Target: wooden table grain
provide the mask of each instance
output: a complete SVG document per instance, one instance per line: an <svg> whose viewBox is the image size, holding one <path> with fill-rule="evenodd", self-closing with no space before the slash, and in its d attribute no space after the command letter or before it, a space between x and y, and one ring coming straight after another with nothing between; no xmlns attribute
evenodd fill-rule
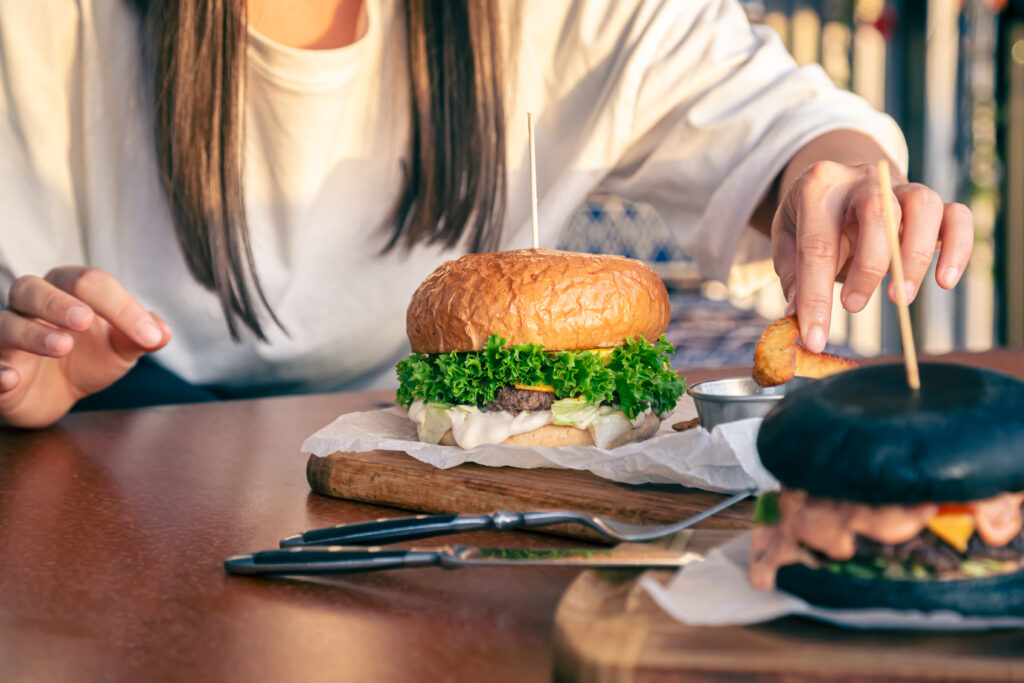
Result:
<svg viewBox="0 0 1024 683"><path fill-rule="evenodd" d="M0 675L4 680L47 681L120 680L374 681L451 680L525 681L550 679L552 620L559 597L578 571L560 568L398 571L314 581L267 580L226 576L221 562L232 553L275 546L280 538L307 528L402 513L312 494L306 481L302 439L343 412L374 407L390 399L386 392L292 397L70 415L52 428L38 431L0 430ZM475 533L457 539L472 544L565 546L573 542L529 534ZM996 367L1022 363L1022 355L998 352L983 357ZM734 373L736 369L686 373L691 382Z"/></svg>

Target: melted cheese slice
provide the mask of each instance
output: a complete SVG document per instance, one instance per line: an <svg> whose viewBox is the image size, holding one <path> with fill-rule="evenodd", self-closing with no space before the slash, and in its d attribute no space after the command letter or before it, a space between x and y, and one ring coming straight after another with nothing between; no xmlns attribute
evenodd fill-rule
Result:
<svg viewBox="0 0 1024 683"><path fill-rule="evenodd" d="M517 383L513 385L515 389L551 393L555 393L555 389L549 385L544 384L536 385L526 385Z"/></svg>
<svg viewBox="0 0 1024 683"><path fill-rule="evenodd" d="M961 553L966 553L968 543L975 530L975 522L973 514L967 513L941 513L927 521L927 528L938 537Z"/></svg>

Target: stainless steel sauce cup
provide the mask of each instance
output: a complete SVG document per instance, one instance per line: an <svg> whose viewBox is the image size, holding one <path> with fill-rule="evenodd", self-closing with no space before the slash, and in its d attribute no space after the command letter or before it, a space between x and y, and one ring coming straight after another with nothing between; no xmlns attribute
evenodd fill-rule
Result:
<svg viewBox="0 0 1024 683"><path fill-rule="evenodd" d="M761 387L750 376L712 380L698 383L688 388L687 392L694 400L701 426L710 431L718 424L755 417L763 417L786 393L806 384L813 380L798 377L782 385L771 387Z"/></svg>

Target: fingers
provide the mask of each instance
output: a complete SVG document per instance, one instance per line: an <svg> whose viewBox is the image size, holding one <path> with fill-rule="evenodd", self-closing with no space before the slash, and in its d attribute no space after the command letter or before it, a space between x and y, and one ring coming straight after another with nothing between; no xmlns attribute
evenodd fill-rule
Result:
<svg viewBox="0 0 1024 683"><path fill-rule="evenodd" d="M889 270L891 254L884 221L883 205L877 182L868 178L854 186L849 202L849 210L856 234L852 257L841 294L841 300L848 311L855 312L862 310Z"/></svg>
<svg viewBox="0 0 1024 683"><path fill-rule="evenodd" d="M935 252L944 210L942 200L936 192L923 185L913 183L899 186L894 191L903 210L903 229L900 248L905 280L904 284L908 303L914 299L929 268ZM896 301L895 287L897 283L891 282L889 289L890 300Z"/></svg>
<svg viewBox="0 0 1024 683"><path fill-rule="evenodd" d="M799 319L804 346L815 354L824 350L831 313L833 283L838 280L845 281L841 296L844 307L853 312L861 312L891 267L891 252L874 165L849 166L825 161L812 164L787 190L772 225L772 256L786 298L790 303L786 313L794 311ZM902 182L894 187L896 220L903 225L900 248L908 302L914 299L934 257L937 245L941 245L935 278L941 287L952 288L959 281L969 261L973 244L973 220L968 209L960 204L944 205L937 193L922 185ZM889 288L889 297L895 300L895 282Z"/></svg>
<svg viewBox="0 0 1024 683"><path fill-rule="evenodd" d="M0 316L0 350L18 350L41 356L60 357L70 352L73 346L73 340L70 335L42 322L35 321L10 311L1 311Z"/></svg>
<svg viewBox="0 0 1024 683"><path fill-rule="evenodd" d="M962 204L952 203L944 206L939 234L942 246L936 268L936 280L941 287L951 289L956 285L966 268L972 252L974 237L974 226L973 217L969 209Z"/></svg>
<svg viewBox="0 0 1024 683"><path fill-rule="evenodd" d="M819 162L808 169L798 182L796 231L795 240L795 307L801 330L801 337L809 350L816 353L824 350L831 313L833 285L840 266L840 234L849 177L846 167L832 162Z"/></svg>
<svg viewBox="0 0 1024 683"><path fill-rule="evenodd" d="M50 357L57 358L65 356L73 349L74 341L71 335L45 323L30 319L10 310L0 311L0 382L0 394L5 394L14 389L21 383L23 372L41 357Z"/></svg>
<svg viewBox="0 0 1024 683"><path fill-rule="evenodd" d="M84 331L92 324L94 317L92 309L71 295L39 277L29 275L18 278L12 285L9 294L9 308L32 318L38 318L58 327L76 331Z"/></svg>
<svg viewBox="0 0 1024 683"><path fill-rule="evenodd" d="M109 322L113 328L144 350L154 350L162 346L170 338L161 329L158 323L112 276L101 270L94 268L72 266L57 268L48 273L45 280L87 305L97 314Z"/></svg>

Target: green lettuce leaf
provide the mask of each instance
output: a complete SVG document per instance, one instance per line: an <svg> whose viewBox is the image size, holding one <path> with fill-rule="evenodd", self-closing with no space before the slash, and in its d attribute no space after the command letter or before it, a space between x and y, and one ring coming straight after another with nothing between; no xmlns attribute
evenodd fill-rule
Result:
<svg viewBox="0 0 1024 683"><path fill-rule="evenodd" d="M674 349L663 336L653 344L644 339L627 339L624 346L614 349L608 359L602 354L585 351L546 352L540 345L528 344L507 347L505 339L492 334L481 351L438 354L412 354L398 363L396 370L400 385L396 397L399 404L408 406L416 399L454 404L483 405L493 400L499 388L515 384L530 385L547 384L554 388L556 399L579 397L594 405L616 404L631 420L649 407L656 413L664 413L672 409L685 389L685 383L670 366L669 358Z"/></svg>
<svg viewBox="0 0 1024 683"><path fill-rule="evenodd" d="M775 525L779 523L781 517L779 508L778 493L774 491L770 491L762 494L756 500L753 517L753 525Z"/></svg>

